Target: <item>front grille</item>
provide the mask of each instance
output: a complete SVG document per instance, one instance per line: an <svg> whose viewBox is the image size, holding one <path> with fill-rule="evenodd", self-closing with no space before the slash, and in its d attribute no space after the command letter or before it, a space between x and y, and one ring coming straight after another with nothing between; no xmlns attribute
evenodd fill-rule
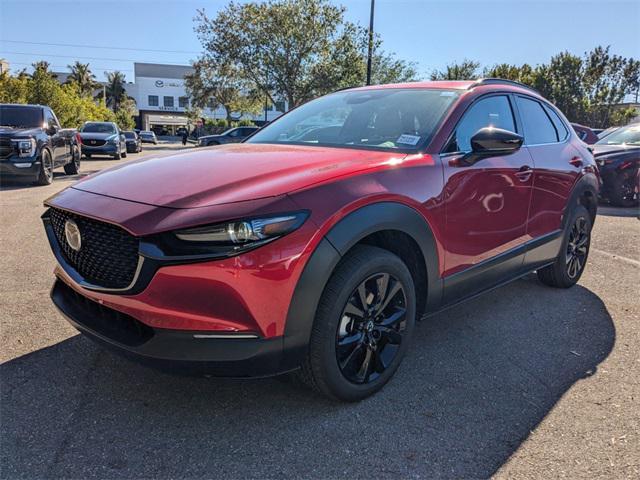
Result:
<svg viewBox="0 0 640 480"><path fill-rule="evenodd" d="M100 304L79 294L61 281L57 279L52 292L52 297L55 303L71 320L92 331L121 344L129 346L138 346L143 344L154 335L153 329L132 317Z"/></svg>
<svg viewBox="0 0 640 480"><path fill-rule="evenodd" d="M14 153L14 149L10 138L0 138L0 158L6 158L8 157Z"/></svg>
<svg viewBox="0 0 640 480"><path fill-rule="evenodd" d="M52 207L50 213L51 224L64 258L88 283L104 288L123 289L129 286L134 278L138 263L138 239L121 228L111 224L95 220ZM73 220L78 226L81 237L81 246L78 252L73 250L66 240L65 231L65 222L69 219Z"/></svg>
<svg viewBox="0 0 640 480"><path fill-rule="evenodd" d="M89 146L103 146L106 142L105 140L93 139L89 139L87 140L83 140L83 144Z"/></svg>

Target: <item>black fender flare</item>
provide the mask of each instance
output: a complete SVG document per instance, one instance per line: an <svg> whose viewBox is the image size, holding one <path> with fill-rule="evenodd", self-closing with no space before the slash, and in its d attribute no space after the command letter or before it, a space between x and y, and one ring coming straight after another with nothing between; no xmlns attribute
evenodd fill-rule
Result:
<svg viewBox="0 0 640 480"><path fill-rule="evenodd" d="M367 205L350 213L333 226L318 245L305 266L294 291L287 315L283 343L285 368L296 368L305 358L317 307L325 286L339 261L351 248L364 238L373 233L386 230L396 230L411 236L418 245L425 260L428 286L427 290L426 311L434 310L440 305L442 298L442 281L439 276L438 259L435 238L429 225L422 215L413 208L397 202L380 202Z"/></svg>
<svg viewBox="0 0 640 480"><path fill-rule="evenodd" d="M586 207L592 215L592 224L595 222L597 207L599 187L599 181L596 175L592 173L587 173L577 180L572 189L567 206L564 212L562 220L562 230L566 231L568 219L571 217L571 212L574 207L583 204L581 200L587 191L589 193L594 203L592 209Z"/></svg>

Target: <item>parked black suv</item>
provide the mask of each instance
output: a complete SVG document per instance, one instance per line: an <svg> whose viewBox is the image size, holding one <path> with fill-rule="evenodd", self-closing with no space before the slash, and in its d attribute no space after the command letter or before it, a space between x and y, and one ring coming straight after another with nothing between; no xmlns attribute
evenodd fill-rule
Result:
<svg viewBox="0 0 640 480"><path fill-rule="evenodd" d="M228 130L221 134L217 135L211 135L199 137L197 146L208 146L225 144L230 143L237 143L245 139L259 129L258 127L237 127Z"/></svg>
<svg viewBox="0 0 640 480"><path fill-rule="evenodd" d="M79 148L77 135L62 131L57 118L50 107L38 105L0 104L0 177L5 178L10 177L32 181L42 185L49 185L53 179L53 169L63 167L66 174L73 175L78 173L80 164Z"/></svg>

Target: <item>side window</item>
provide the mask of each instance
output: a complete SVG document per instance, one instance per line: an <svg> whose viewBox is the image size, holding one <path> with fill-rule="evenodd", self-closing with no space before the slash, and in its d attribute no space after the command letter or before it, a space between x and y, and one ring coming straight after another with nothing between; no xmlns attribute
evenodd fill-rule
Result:
<svg viewBox="0 0 640 480"><path fill-rule="evenodd" d="M475 133L482 128L487 127L493 127L516 132L514 118L509 99L504 95L498 95L485 98L472 105L460 121L446 150L448 152L466 152L471 151L471 139Z"/></svg>
<svg viewBox="0 0 640 480"><path fill-rule="evenodd" d="M558 142L558 135L555 127L542 105L537 101L523 97L517 96L517 103L524 128L524 136L525 144L530 145L552 143Z"/></svg>
<svg viewBox="0 0 640 480"><path fill-rule="evenodd" d="M241 131L240 129L236 129L232 131L229 134L230 137L236 137L240 135Z"/></svg>
<svg viewBox="0 0 640 480"><path fill-rule="evenodd" d="M55 126L56 126L60 129L60 126L55 116L51 110L45 110L45 120L47 124L48 127Z"/></svg>
<svg viewBox="0 0 640 480"><path fill-rule="evenodd" d="M565 140L569 133L566 127L558 115L553 109L547 107L545 108L551 119L556 129L558 136L559 141Z"/></svg>

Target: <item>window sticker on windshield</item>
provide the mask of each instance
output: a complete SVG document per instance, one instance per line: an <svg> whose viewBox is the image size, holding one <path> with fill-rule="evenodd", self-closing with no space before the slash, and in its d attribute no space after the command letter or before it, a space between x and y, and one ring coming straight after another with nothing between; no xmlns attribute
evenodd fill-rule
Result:
<svg viewBox="0 0 640 480"><path fill-rule="evenodd" d="M403 134L397 139L396 143L401 144L405 144L415 146L419 142L420 138L420 136L411 135L407 134Z"/></svg>
<svg viewBox="0 0 640 480"><path fill-rule="evenodd" d="M440 93L441 98L442 97L449 97L454 95L454 92L450 91L444 91Z"/></svg>

